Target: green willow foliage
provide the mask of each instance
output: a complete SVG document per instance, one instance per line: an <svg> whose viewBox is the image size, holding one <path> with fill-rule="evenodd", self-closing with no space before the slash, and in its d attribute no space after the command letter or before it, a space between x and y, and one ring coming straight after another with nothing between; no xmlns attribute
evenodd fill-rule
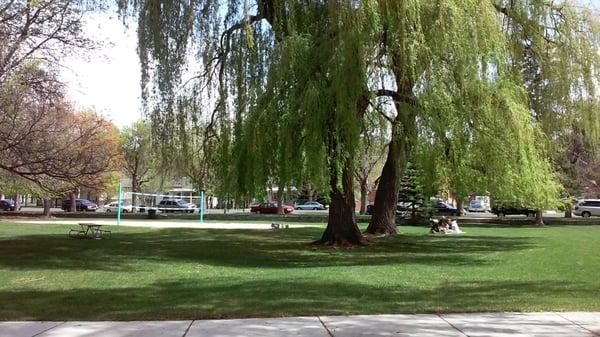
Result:
<svg viewBox="0 0 600 337"><path fill-rule="evenodd" d="M590 13L570 7L566 2L556 5L547 1L415 0L344 0L316 1L268 0L177 0L169 1L119 0L122 14L137 14L144 99L158 139L166 148L201 124L204 151L223 178L218 184L221 195L261 195L269 182L282 186L301 183L302 179L329 181L331 187L341 186L342 172L352 167L368 102L395 92L395 108L383 113L395 126L391 130L403 142L413 145L415 160L427 173L425 187L450 187L461 195L477 189L505 198L528 200L541 207L551 204L561 192L543 144L566 123L562 117L575 106L587 106L568 116L569 121L586 121L588 133L596 138L600 127L594 111L587 102L596 95L598 34ZM560 8L561 17L555 17L553 7Z"/></svg>
<svg viewBox="0 0 600 337"><path fill-rule="evenodd" d="M504 10L503 28L510 40L510 63L514 81L523 85L528 93L528 106L537 124L542 131L538 140L544 149L544 155L549 157L564 181L570 181L570 185L565 194L574 193L583 186L573 186L571 182L581 180L572 175L572 167L582 164L571 160L578 157L598 158L600 139L600 116L598 91L600 62L600 54L597 49L600 44L600 24L598 12L566 2L555 3L539 1L514 1L511 10ZM565 146L581 139L587 144L582 153L573 153L571 146Z"/></svg>

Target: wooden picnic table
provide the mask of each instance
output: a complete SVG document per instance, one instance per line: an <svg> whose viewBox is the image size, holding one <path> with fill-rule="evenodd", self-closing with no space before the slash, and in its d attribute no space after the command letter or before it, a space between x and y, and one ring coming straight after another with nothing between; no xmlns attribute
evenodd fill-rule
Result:
<svg viewBox="0 0 600 337"><path fill-rule="evenodd" d="M69 233L69 237L76 238L89 238L94 239L111 238L111 231L102 229L102 225L94 223L79 223L80 229L70 229Z"/></svg>

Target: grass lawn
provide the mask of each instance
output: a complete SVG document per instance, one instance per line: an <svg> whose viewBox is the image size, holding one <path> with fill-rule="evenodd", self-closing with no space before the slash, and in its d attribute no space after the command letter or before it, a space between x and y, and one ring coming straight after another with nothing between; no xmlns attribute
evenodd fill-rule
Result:
<svg viewBox="0 0 600 337"><path fill-rule="evenodd" d="M229 230L161 229L113 227L113 238L109 240L80 240L67 238L68 229L76 226L19 224L0 222L0 320L118 320L171 319L350 314L503 311L600 311L600 227L572 226L536 228L464 227L466 234L459 236L431 236L424 227L402 227L403 236L376 239L372 246L354 249L314 248L306 244L320 236L323 228L298 228L282 230Z"/></svg>

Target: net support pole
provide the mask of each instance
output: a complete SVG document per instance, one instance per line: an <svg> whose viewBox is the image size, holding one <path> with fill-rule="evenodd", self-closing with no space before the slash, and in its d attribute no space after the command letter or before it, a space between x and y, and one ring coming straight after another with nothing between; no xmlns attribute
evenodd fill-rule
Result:
<svg viewBox="0 0 600 337"><path fill-rule="evenodd" d="M200 215L200 223L203 224L204 220L204 191L201 191L200 194L200 211L199 209Z"/></svg>
<svg viewBox="0 0 600 337"><path fill-rule="evenodd" d="M120 225L121 217L121 212L122 194L122 185L120 181L119 180L118 192L117 213L117 225Z"/></svg>

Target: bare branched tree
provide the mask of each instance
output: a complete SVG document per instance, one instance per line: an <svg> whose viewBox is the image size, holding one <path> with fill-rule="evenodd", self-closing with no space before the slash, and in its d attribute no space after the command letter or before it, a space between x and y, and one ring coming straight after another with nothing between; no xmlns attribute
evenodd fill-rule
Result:
<svg viewBox="0 0 600 337"><path fill-rule="evenodd" d="M70 0L40 0L36 1L22 0L9 0L0 5L0 64L0 83L6 82L12 74L22 67L33 62L49 66L57 66L64 55L79 50L84 50L93 46L93 42L82 35L82 7L80 1Z"/></svg>

